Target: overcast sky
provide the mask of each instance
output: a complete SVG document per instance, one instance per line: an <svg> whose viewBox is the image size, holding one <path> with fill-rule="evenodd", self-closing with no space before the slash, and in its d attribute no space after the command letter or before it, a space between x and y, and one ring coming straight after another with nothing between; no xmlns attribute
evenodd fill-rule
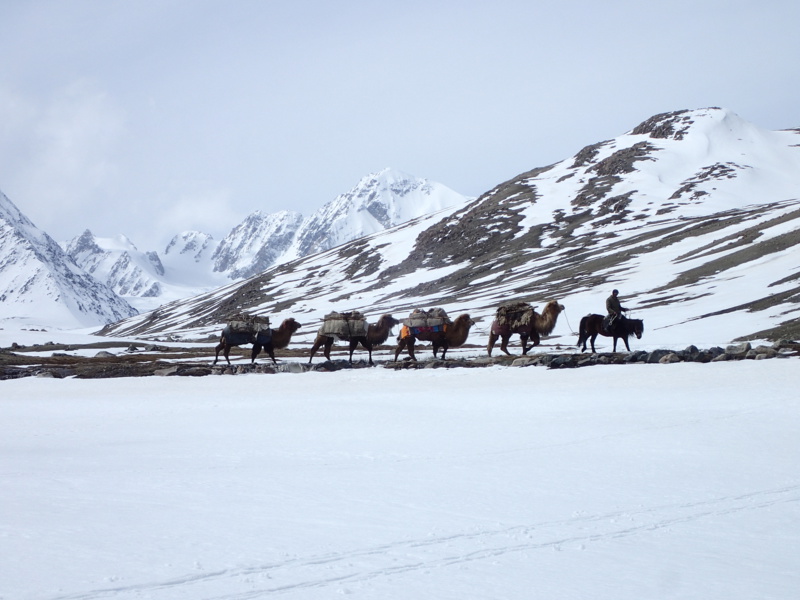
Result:
<svg viewBox="0 0 800 600"><path fill-rule="evenodd" d="M102 238L124 233L142 250L161 250L174 234L194 228L221 238L250 212L292 209L308 215L373 172L389 166L445 185L473 197L524 171L569 157L584 146L620 135L654 114L687 108L722 106L763 128L800 127L800 4L797 0L632 2L624 1L412 1L62 0L3 0L0 4L0 189L36 224L61 242L89 229Z"/></svg>

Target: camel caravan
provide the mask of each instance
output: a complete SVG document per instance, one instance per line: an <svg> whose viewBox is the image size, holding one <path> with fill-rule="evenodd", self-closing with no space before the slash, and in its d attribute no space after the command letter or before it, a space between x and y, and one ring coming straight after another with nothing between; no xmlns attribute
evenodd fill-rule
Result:
<svg viewBox="0 0 800 600"><path fill-rule="evenodd" d="M321 347L326 360L331 361L331 350L336 340L348 344L350 364L359 345L368 352L368 364L373 367L373 349L386 343L396 325L400 327L393 359L397 362L404 350L408 355L407 359L416 362L416 345L418 341L431 343L434 358L438 358L441 349L441 360L446 360L447 350L465 345L475 321L467 313L451 319L442 307L427 309L415 309L402 321L396 319L390 314L382 314L375 323L368 323L367 317L360 311L334 312L325 315L310 350L308 365ZM537 307L526 302L514 301L503 303L497 308L488 332L487 355L491 357L495 345L500 339L500 351L511 357L508 345L513 335L519 335L523 356L540 343L543 336L549 336L555 328L559 316L565 309L564 305L550 299L538 313ZM217 364L221 352L230 366L230 348L252 344L251 364L263 349L276 365L275 350L287 348L293 335L302 325L293 318L286 318L277 329L271 328L269 318L254 316L242 313L231 318L221 333L213 364ZM618 339L622 339L629 352L628 337L632 335L641 338L643 330L642 320L628 319L620 314L616 321L606 321L602 315L589 315L581 320L578 345L584 353L588 342L595 353L594 341L598 334L614 338L614 353Z"/></svg>

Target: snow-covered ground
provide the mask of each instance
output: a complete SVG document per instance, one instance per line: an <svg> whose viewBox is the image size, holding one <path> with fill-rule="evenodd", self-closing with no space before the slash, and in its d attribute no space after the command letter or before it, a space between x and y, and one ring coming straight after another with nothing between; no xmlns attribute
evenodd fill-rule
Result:
<svg viewBox="0 0 800 600"><path fill-rule="evenodd" d="M465 599L795 599L800 589L800 360L794 358L730 363L608 366L554 371L538 367L394 371L381 368L325 373L91 380L29 378L0 382L0 597L4 600L251 599L264 598Z"/></svg>

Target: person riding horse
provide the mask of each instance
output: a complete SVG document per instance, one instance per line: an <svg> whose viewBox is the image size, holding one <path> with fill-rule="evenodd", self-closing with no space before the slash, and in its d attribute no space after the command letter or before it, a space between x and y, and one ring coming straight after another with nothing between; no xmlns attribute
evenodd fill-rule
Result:
<svg viewBox="0 0 800 600"><path fill-rule="evenodd" d="M608 330L612 327L617 317L621 315L622 312L626 312L630 309L622 306L618 297L619 291L615 288L607 299L606 302L607 315L603 324L605 329Z"/></svg>

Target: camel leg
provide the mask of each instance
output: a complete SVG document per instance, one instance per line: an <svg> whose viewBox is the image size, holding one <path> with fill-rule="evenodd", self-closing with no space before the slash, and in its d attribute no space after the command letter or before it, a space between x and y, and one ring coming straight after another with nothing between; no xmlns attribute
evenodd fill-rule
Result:
<svg viewBox="0 0 800 600"><path fill-rule="evenodd" d="M506 354L507 355L511 355L507 348L508 343L510 339L510 334L509 336L503 335L501 335L501 343L500 350Z"/></svg>
<svg viewBox="0 0 800 600"><path fill-rule="evenodd" d="M267 352L271 359L273 363L277 365L277 361L274 354L274 347L270 344L266 346L265 345L264 350Z"/></svg>
<svg viewBox="0 0 800 600"><path fill-rule="evenodd" d="M353 362L353 352L355 352L358 347L358 342L359 342L358 338L353 338L350 342L350 363L352 366Z"/></svg>
<svg viewBox="0 0 800 600"><path fill-rule="evenodd" d="M323 339L319 335L315 340L312 346L308 363L310 365L315 354L322 345Z"/></svg>
<svg viewBox="0 0 800 600"><path fill-rule="evenodd" d="M326 337L324 345L324 355L327 360L330 361L330 352L334 342L334 337Z"/></svg>
<svg viewBox="0 0 800 600"><path fill-rule="evenodd" d="M415 350L414 352L415 344L416 339L412 337L408 339L407 345L409 357L416 362L417 360L415 356Z"/></svg>
<svg viewBox="0 0 800 600"><path fill-rule="evenodd" d="M498 334L492 331L490 331L489 339L488 341L487 350L488 356L492 357L491 356L493 348L498 338Z"/></svg>
<svg viewBox="0 0 800 600"><path fill-rule="evenodd" d="M540 343L540 337L539 333L535 330L533 330L530 335L531 345L531 347L538 346Z"/></svg>
<svg viewBox="0 0 800 600"><path fill-rule="evenodd" d="M445 355L449 345L445 344L442 347L442 354L441 359L444 360L445 360Z"/></svg>
<svg viewBox="0 0 800 600"><path fill-rule="evenodd" d="M212 365L216 365L218 361L220 351L224 349L224 344L225 343L221 342L215 347L215 359Z"/></svg>
<svg viewBox="0 0 800 600"><path fill-rule="evenodd" d="M262 347L259 343L254 343L251 353L251 363L254 363L257 357L261 351Z"/></svg>
<svg viewBox="0 0 800 600"><path fill-rule="evenodd" d="M529 336L525 333L521 333L520 338L522 346L522 355L526 355L529 348L527 345L528 340Z"/></svg>
<svg viewBox="0 0 800 600"><path fill-rule="evenodd" d="M374 366L374 363L372 357L373 345L372 343L368 343L368 348L367 346L368 354L368 362L370 366Z"/></svg>
<svg viewBox="0 0 800 600"><path fill-rule="evenodd" d="M400 354L407 344L407 338L403 338L399 340L399 342L397 348L396 348L394 360L397 361Z"/></svg>
<svg viewBox="0 0 800 600"><path fill-rule="evenodd" d="M372 354L373 346L366 338L360 338L351 346L350 359L351 364L352 362L352 357L353 353L359 342L363 348L367 350L369 354L369 365L374 366L372 358Z"/></svg>

